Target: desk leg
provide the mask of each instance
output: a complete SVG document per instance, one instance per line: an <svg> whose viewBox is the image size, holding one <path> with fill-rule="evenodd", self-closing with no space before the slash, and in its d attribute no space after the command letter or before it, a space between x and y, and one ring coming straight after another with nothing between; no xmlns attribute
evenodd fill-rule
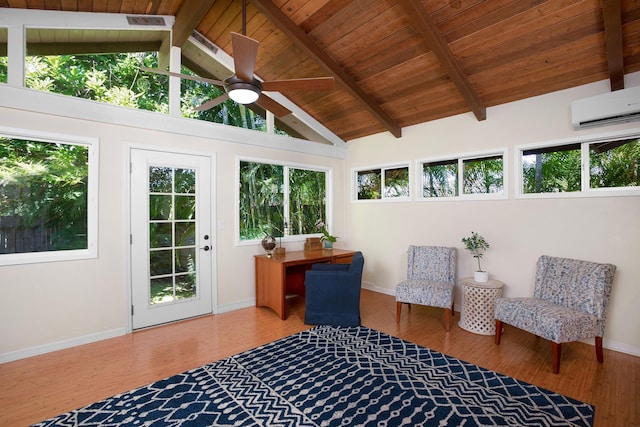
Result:
<svg viewBox="0 0 640 427"><path fill-rule="evenodd" d="M285 282L284 269L281 263L271 262L270 260L262 258L256 258L255 266L256 294L256 307L266 306L274 310L283 320L286 319Z"/></svg>

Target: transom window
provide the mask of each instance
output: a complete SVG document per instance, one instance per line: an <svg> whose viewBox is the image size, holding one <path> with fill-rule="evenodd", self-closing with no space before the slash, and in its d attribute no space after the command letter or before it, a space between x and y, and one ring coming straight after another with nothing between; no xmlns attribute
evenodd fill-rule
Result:
<svg viewBox="0 0 640 427"><path fill-rule="evenodd" d="M605 192L609 195L622 192L638 194L640 187L640 143L638 137L625 137L620 138L586 142L579 142L519 149L520 169L520 192L524 195L547 194L601 194Z"/></svg>
<svg viewBox="0 0 640 427"><path fill-rule="evenodd" d="M392 166L380 167L363 169L354 171L354 176L356 200L380 200L385 199L389 200L398 199L407 199L410 195L410 182L409 165L394 165Z"/></svg>
<svg viewBox="0 0 640 427"><path fill-rule="evenodd" d="M479 196L483 195L506 196L504 185L505 168L504 153L490 153L492 154L468 156L438 160L419 162L421 174L421 186L420 197L424 199L447 198L453 198L462 196Z"/></svg>

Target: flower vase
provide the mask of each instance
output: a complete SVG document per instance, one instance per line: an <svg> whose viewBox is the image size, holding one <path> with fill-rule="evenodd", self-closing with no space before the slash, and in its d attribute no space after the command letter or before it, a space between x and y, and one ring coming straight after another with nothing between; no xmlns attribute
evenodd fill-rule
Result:
<svg viewBox="0 0 640 427"><path fill-rule="evenodd" d="M325 249L332 249L333 247L333 242L332 242L328 240L324 240L323 244Z"/></svg>
<svg viewBox="0 0 640 427"><path fill-rule="evenodd" d="M483 283L488 281L488 272L484 271L474 271L474 281L476 282Z"/></svg>

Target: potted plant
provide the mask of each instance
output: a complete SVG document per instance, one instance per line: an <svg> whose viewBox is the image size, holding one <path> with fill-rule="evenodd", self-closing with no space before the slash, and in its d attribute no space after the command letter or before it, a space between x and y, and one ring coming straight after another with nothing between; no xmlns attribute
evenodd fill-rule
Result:
<svg viewBox="0 0 640 427"><path fill-rule="evenodd" d="M471 252L473 257L477 259L478 265L478 270L474 272L474 280L477 282L486 282L488 279L488 272L484 271L481 267L480 260L484 255L484 251L490 247L490 246L483 236L478 235L477 233L472 231L471 237L462 238L462 242L465 244L465 248Z"/></svg>
<svg viewBox="0 0 640 427"><path fill-rule="evenodd" d="M333 249L333 243L337 242L338 237L330 234L326 228L324 223L321 219L316 222L316 227L321 230L322 235L320 239L323 243L324 249Z"/></svg>

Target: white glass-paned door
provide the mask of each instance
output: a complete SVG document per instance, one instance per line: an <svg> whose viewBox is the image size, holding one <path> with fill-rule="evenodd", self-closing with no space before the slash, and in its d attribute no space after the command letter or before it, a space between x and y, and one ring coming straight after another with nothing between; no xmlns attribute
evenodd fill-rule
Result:
<svg viewBox="0 0 640 427"><path fill-rule="evenodd" d="M135 149L131 153L131 211L132 325L136 329L201 315L212 312L212 260L214 244L211 232L211 157Z"/></svg>

